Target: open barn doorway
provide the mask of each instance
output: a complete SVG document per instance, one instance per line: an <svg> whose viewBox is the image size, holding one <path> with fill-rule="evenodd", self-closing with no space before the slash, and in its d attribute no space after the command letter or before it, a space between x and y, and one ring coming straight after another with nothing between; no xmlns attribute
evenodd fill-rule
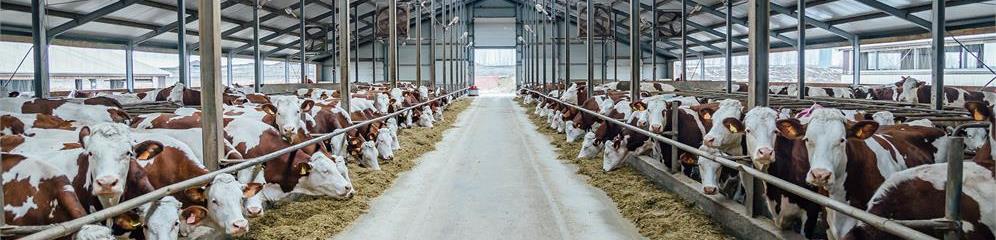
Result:
<svg viewBox="0 0 996 240"><path fill-rule="evenodd" d="M514 92L516 80L516 68L515 64L516 56L515 48L489 48L487 49L475 49L474 55L475 61L475 84L480 90L482 94L510 94Z"/></svg>

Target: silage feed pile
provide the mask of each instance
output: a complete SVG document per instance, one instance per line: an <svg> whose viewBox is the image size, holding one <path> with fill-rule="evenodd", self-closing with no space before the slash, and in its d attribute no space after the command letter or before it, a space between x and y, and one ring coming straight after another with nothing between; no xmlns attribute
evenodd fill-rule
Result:
<svg viewBox="0 0 996 240"><path fill-rule="evenodd" d="M602 170L601 156L591 159L575 159L581 147L580 140L573 143L566 142L565 135L547 127L549 125L544 118L539 117L533 113L535 105L527 105L518 100L519 104L525 109L530 120L539 132L549 137L551 144L557 148L558 159L576 165L578 173L586 177L587 181L594 186L601 189L613 200L624 217L632 221L642 235L651 239L683 239L694 240L733 239L733 237L724 233L716 223L692 203L681 198L677 195L657 187L636 170L628 165L608 173Z"/></svg>
<svg viewBox="0 0 996 240"><path fill-rule="evenodd" d="M473 100L462 99L453 102L444 113L444 120L437 122L433 128L413 128L401 130L399 134L402 149L395 152L395 157L393 161L381 164L381 171L375 171L365 168L361 168L352 163L348 164L351 179L357 191L353 198L346 200L338 200L322 197L302 197L293 201L281 201L266 210L263 216L251 220L250 231L243 239L327 239L343 230L368 210L370 202L386 190L400 174L409 170L416 165L419 156L435 149L435 144L441 140L444 131L452 127L459 113L468 108Z"/></svg>

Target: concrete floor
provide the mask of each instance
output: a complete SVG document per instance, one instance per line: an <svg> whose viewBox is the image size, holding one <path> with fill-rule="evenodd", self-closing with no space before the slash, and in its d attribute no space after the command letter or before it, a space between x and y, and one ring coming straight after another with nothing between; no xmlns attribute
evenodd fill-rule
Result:
<svg viewBox="0 0 996 240"><path fill-rule="evenodd" d="M592 187L574 173L574 168L557 161L551 145L526 119L525 110L517 105L510 95L477 97L471 108L461 114L455 128L447 131L439 146L447 146L424 155L420 164L404 175L383 195L374 201L371 210L334 239L637 239L642 238L635 227L618 213L614 203L601 191Z"/></svg>

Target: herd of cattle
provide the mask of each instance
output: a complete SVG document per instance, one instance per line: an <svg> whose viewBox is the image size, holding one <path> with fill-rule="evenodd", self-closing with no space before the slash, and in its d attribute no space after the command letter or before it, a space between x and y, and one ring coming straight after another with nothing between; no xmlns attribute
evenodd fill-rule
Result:
<svg viewBox="0 0 996 240"><path fill-rule="evenodd" d="M348 161L379 171L381 162L392 161L395 150L402 148L397 135L400 128L432 127L452 99L443 89L430 89L402 83L399 88L376 85L369 85L351 94L349 112L344 112L339 91L319 89L299 89L296 95L268 95L225 89L224 110L225 158L231 160L255 158L311 139L313 134L325 134L403 110L399 115L352 129L323 143L305 147L234 175L222 173L203 186L187 189L113 218L109 227L89 224L74 236L80 239L106 239L113 236L141 239L213 239L244 234L250 229L247 217L259 216L267 203L283 199L292 195L308 195L347 199L355 193L346 165ZM163 187L208 173L204 165L200 111L195 108L181 107L172 112L131 116L123 110L122 104L167 101L189 106L200 104L199 91L178 84L167 88L143 93L103 95L88 98L46 99L15 97L0 98L0 150L2 154L4 215L7 224L29 226L52 224L75 219ZM405 109L431 100L420 108Z"/></svg>
<svg viewBox="0 0 996 240"><path fill-rule="evenodd" d="M951 128L938 127L926 119L898 122L889 111L870 113L859 110L824 108L818 105L794 113L790 110L761 107L746 109L741 101L730 99L703 99L672 94L643 92L640 101L631 101L628 93L611 86L595 86L592 94L587 93L584 81L569 86L550 84L530 88L546 95L657 134L674 134L674 140L718 156L746 156L755 168L830 198L890 219L935 219L944 217L944 190L947 177L947 152ZM608 172L617 168L629 158L638 155L671 156L671 151L678 151L682 173L701 182L703 194L721 193L739 201L744 197L737 172L707 158L697 156L652 140L636 131L613 124L533 92L522 90L518 93L526 104L535 104L534 113L546 119L550 128L565 134L568 142L583 141L578 158L592 158L602 153L603 169ZM965 144L977 154L964 162L960 226L967 239L993 239L996 229L996 177L993 158L996 154L994 129L969 129ZM773 224L780 229L792 229L809 238L858 239L892 239L896 237L852 218L765 183L763 191ZM844 91L853 97L890 100L919 99L928 94L911 89L923 88L914 79L905 78L896 84L859 88L870 95L859 95L854 91L825 90L828 97ZM996 125L995 110L988 96L958 89L947 97L947 104L961 104L974 119ZM923 228L929 235L942 236L944 231ZM772 93L785 92L786 88L772 88ZM826 236L815 229L827 228ZM817 88L810 88L808 93L813 94ZM662 161L670 168L671 161Z"/></svg>

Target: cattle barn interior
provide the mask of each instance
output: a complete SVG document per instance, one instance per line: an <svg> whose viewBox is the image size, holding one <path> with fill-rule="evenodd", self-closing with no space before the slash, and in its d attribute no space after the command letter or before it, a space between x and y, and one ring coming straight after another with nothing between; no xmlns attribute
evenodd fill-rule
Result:
<svg viewBox="0 0 996 240"><path fill-rule="evenodd" d="M885 239L996 239L996 131L996 0L197 0L0 0L0 157L2 161L0 239Z"/></svg>

